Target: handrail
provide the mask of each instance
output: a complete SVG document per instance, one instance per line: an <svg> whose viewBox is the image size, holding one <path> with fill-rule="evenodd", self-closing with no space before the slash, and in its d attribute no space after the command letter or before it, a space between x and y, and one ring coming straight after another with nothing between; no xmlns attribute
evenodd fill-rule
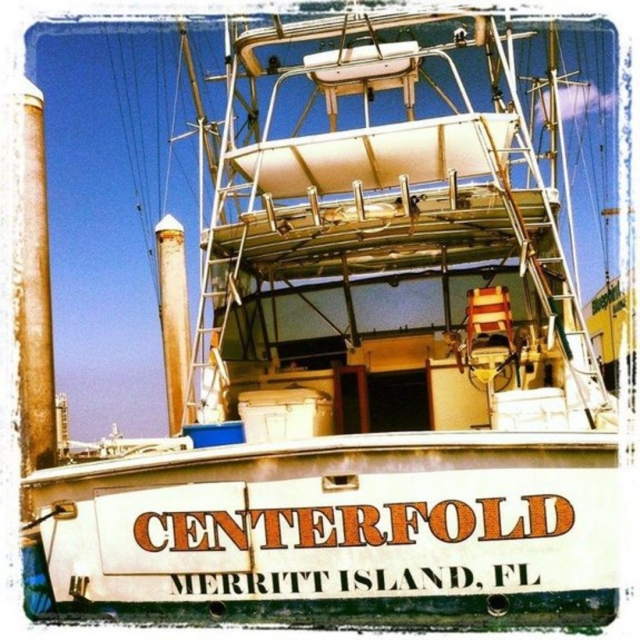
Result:
<svg viewBox="0 0 640 640"><path fill-rule="evenodd" d="M299 42L317 39L320 32L324 38L340 37L343 31L344 17L340 15L300 22L294 22L282 25L282 30L280 35L274 27L268 27L253 29L244 33L237 38L235 44L235 51L250 75L259 76L262 72L262 67L255 55L254 49L262 46L275 44L281 42ZM370 29L396 28L429 22L443 22L447 20L470 18L479 14L472 12L461 12L427 15L421 12L411 13L403 13L394 10L390 12L368 14L368 23L363 19L351 21L347 26L346 34L370 33Z"/></svg>
<svg viewBox="0 0 640 640"><path fill-rule="evenodd" d="M449 55L438 49L427 49L413 52L409 55L405 54L393 56L389 56L384 60L400 60L408 58L416 58L439 57L444 58L448 63L465 105L469 113L474 112L471 102L454 63ZM289 70L278 77L272 90L263 133L261 143L267 142L270 133L275 107L276 99L281 86L285 81L292 77L309 74L311 69L304 67L298 67ZM257 159L253 185L247 210L252 211L255 203L264 154L261 150ZM335 63L313 67L313 72L335 69L339 65ZM368 59L348 63L356 67L371 64L372 60Z"/></svg>

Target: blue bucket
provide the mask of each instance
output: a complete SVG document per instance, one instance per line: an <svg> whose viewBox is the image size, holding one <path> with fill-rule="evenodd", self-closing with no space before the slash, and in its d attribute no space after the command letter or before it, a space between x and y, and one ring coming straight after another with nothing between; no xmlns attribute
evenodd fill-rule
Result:
<svg viewBox="0 0 640 640"><path fill-rule="evenodd" d="M245 443L244 424L242 421L227 421L221 423L185 425L182 430L183 436L188 436L193 440L195 448L200 448L232 444Z"/></svg>

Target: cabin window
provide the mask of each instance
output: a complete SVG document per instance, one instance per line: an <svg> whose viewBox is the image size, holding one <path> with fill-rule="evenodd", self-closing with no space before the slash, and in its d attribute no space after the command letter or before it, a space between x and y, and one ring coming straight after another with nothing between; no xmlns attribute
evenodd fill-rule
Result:
<svg viewBox="0 0 640 640"><path fill-rule="evenodd" d="M234 305L229 315L223 343L223 358L230 360L266 360L268 351L265 341L263 327L260 317L260 310L256 300L247 299L240 307ZM217 315L218 325L222 322L224 310L220 310Z"/></svg>
<svg viewBox="0 0 640 640"><path fill-rule="evenodd" d="M440 327L444 325L444 317L442 309L442 285L439 279L401 280L390 276L386 281L353 287L353 298L358 320L358 331L362 334L405 331L420 328Z"/></svg>
<svg viewBox="0 0 640 640"><path fill-rule="evenodd" d="M346 363L346 338L348 334L349 324L344 293L341 287L316 290L302 288L301 295L282 288L273 294L265 294L262 299L262 309L264 321L264 331L270 346L277 346L280 362L283 369L305 369L309 370L328 369ZM257 344L261 339L262 333L255 338ZM259 332L256 325L254 332Z"/></svg>
<svg viewBox="0 0 640 640"><path fill-rule="evenodd" d="M529 319L525 302L525 291L522 278L516 273L501 272L487 277L480 274L451 277L449 283L451 318L452 329L463 328L466 319L467 291L471 289L500 285L508 287L510 295L513 320L517 323L523 323Z"/></svg>
<svg viewBox="0 0 640 640"><path fill-rule="evenodd" d="M318 291L302 291L302 295L290 293L285 290L280 292L272 298L265 296L263 305L269 340L275 343L280 337L288 340L298 340L340 335L347 329L349 323L348 319L344 294L341 288Z"/></svg>

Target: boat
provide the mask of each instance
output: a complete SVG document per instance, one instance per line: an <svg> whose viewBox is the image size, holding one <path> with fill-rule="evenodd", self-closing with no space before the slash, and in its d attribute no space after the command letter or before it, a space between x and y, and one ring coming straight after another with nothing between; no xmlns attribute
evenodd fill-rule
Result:
<svg viewBox="0 0 640 640"><path fill-rule="evenodd" d="M376 9L349 4L344 12L226 19L227 73L217 80L227 97L225 122L210 122L199 112L201 167L213 169L215 194L211 215L202 225L201 291L185 369L171 366L171 436L153 441L126 441L116 430L91 459L30 469L21 482L32 509L23 529L40 599L29 612L35 623L130 622L158 625L418 630L599 629L615 621L621 600L619 467L626 410L606 388L582 310L573 261L560 239L560 221L571 215L571 194L564 191L558 91L563 82L554 59L555 23L516 21L505 11L432 13ZM536 39L543 28L552 33L548 76L529 79L524 93L514 67L517 44ZM539 154L532 110L548 91L551 96L542 129L551 151ZM158 231L169 242L181 232L171 218Z"/></svg>

